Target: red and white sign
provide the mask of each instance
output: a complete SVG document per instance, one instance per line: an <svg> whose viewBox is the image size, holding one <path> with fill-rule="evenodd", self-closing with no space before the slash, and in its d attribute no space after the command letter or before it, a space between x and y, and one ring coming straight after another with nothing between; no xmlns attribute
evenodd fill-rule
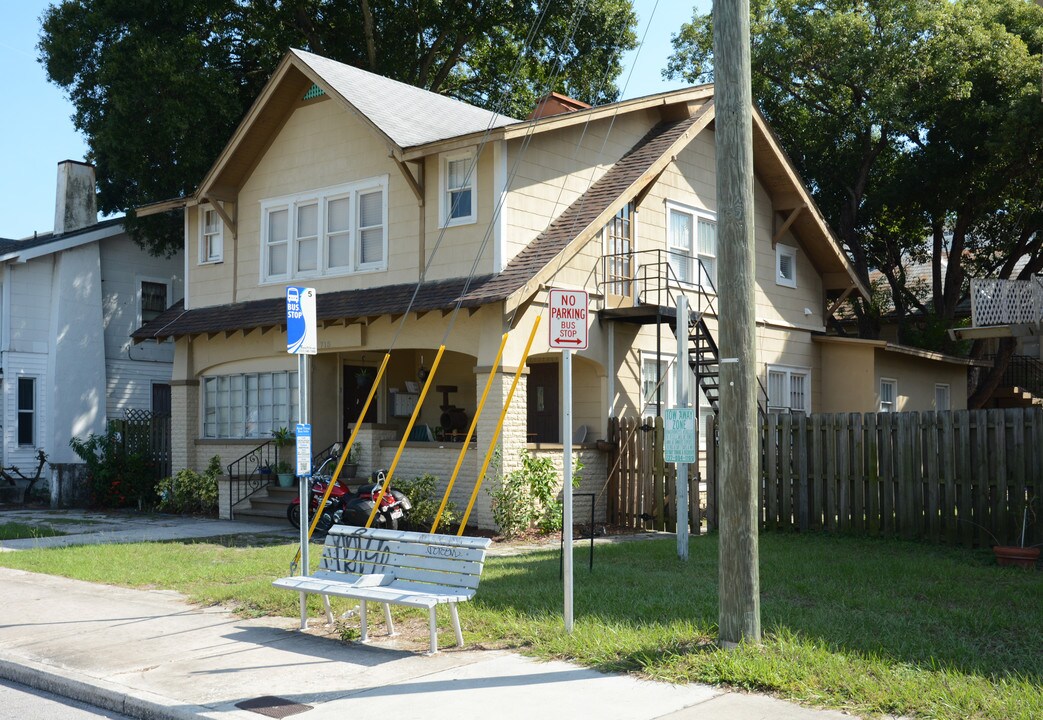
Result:
<svg viewBox="0 0 1043 720"><path fill-rule="evenodd" d="M588 348L588 293L584 291L577 291L557 289L550 289L549 294L549 344L551 348L582 350Z"/></svg>

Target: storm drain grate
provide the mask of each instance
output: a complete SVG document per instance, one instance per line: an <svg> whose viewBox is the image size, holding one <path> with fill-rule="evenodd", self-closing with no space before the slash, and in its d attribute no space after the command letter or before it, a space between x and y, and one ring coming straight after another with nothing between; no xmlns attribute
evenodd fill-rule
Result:
<svg viewBox="0 0 1043 720"><path fill-rule="evenodd" d="M312 706L294 702L286 699L272 696L266 696L236 703L237 708L251 711L270 718L284 718L311 710Z"/></svg>

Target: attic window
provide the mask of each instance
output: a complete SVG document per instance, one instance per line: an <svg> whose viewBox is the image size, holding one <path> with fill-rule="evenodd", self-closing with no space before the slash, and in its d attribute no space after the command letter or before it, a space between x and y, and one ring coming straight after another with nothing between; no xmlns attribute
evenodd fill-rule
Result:
<svg viewBox="0 0 1043 720"><path fill-rule="evenodd" d="M796 248L780 244L776 246L776 282L778 285L795 288L797 286L796 277Z"/></svg>
<svg viewBox="0 0 1043 720"><path fill-rule="evenodd" d="M321 88L316 84L312 84L308 91L304 95L302 99L306 101L322 96L325 94L322 88Z"/></svg>

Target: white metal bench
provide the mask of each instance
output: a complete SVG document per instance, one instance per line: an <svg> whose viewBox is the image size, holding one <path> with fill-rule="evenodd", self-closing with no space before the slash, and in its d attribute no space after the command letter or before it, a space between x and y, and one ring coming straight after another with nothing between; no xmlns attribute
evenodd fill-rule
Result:
<svg viewBox="0 0 1043 720"><path fill-rule="evenodd" d="M293 576L275 580L272 585L297 592L322 595L328 622L332 624L334 620L329 601L330 595L360 600L361 642L368 641L366 601L382 602L389 635L395 635L389 604L427 608L429 613L430 654L437 653L436 605L448 604L457 644L464 645L456 605L470 600L476 592L490 539L334 525L327 534L319 570L310 576Z"/></svg>

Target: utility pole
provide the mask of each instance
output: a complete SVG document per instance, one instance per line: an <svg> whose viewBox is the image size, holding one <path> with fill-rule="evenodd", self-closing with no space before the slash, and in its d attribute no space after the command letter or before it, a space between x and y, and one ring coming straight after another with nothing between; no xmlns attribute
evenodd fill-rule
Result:
<svg viewBox="0 0 1043 720"><path fill-rule="evenodd" d="M728 278L719 288L720 379L719 614L719 643L730 649L742 641L759 644L761 637L758 556L757 490L758 474L755 307L754 184L753 167L749 0L713 0L714 47L716 180L718 207L718 253L720 277Z"/></svg>

